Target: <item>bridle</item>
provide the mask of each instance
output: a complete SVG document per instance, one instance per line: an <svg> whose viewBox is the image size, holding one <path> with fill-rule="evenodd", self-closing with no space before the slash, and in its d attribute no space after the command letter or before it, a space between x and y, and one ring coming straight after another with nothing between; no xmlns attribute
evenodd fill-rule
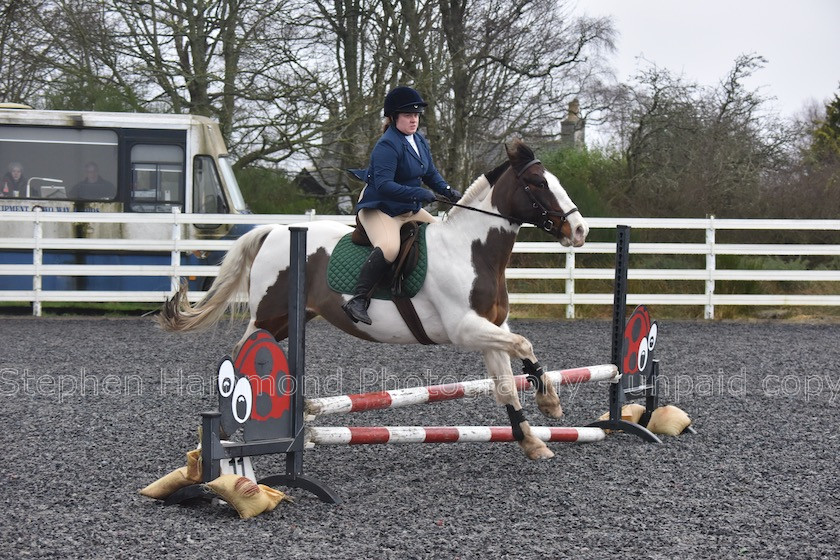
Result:
<svg viewBox="0 0 840 560"><path fill-rule="evenodd" d="M533 222L529 222L542 229L547 232L551 231L555 224L551 218L552 216L558 218L561 224L566 221L569 215L579 211L575 206L565 213L548 210L536 197L531 190L530 186L524 181L521 178L527 169L534 165L542 163L539 159L533 159L524 165L516 174L517 179L519 180L530 199L533 207L539 209L541 213L542 223L538 224Z"/></svg>
<svg viewBox="0 0 840 560"><path fill-rule="evenodd" d="M505 219L520 225L528 223L540 228L549 233L555 226L555 222L552 218L559 219L560 225L567 220L567 217L579 210L575 207L566 212L557 212L547 209L536 197L527 183L522 180L522 176L528 168L534 165L542 163L539 159L533 159L521 167L516 173L516 178L530 199L533 207L540 210L540 217L541 221L534 221L522 220L518 218L484 210L470 206L458 204L442 197L437 197L438 201L453 206Z"/></svg>

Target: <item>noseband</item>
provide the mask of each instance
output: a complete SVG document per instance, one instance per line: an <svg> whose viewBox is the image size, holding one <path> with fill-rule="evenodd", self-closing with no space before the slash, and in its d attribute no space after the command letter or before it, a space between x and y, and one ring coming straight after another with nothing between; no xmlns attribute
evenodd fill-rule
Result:
<svg viewBox="0 0 840 560"><path fill-rule="evenodd" d="M527 221L549 233L555 225L553 218L559 219L560 225L567 220L568 216L579 211L575 206L567 212L557 212L547 209L536 197L532 191L530 186L522 179L522 176L531 166L542 163L539 159L533 159L520 168L516 173L516 178L523 186L524 190L530 199L534 208L540 210L541 223Z"/></svg>

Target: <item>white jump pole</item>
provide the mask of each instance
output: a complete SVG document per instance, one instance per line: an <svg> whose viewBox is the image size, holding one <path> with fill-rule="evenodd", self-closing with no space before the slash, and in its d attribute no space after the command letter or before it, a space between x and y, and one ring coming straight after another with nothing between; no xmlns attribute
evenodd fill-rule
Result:
<svg viewBox="0 0 840 560"><path fill-rule="evenodd" d="M492 394L493 388L493 380L489 379L478 380L424 387L420 387L328 397L306 399L304 404L306 420L310 420L318 416L333 414L341 414L371 410L391 409L420 404ZM617 381L619 377L618 369L613 363L593 366L545 372L546 379L558 385L563 385L595 381ZM530 384L525 375L514 376L517 391L529 388Z"/></svg>
<svg viewBox="0 0 840 560"><path fill-rule="evenodd" d="M458 443L481 442L514 442L511 426L456 426L452 427L440 426L431 427L409 426L395 426L393 427L310 427L306 429L305 443L306 449L321 445L361 445L407 443ZM599 428L583 427L552 427L532 426L531 431L534 436L545 442L569 442L586 443L600 441L605 438L605 431Z"/></svg>

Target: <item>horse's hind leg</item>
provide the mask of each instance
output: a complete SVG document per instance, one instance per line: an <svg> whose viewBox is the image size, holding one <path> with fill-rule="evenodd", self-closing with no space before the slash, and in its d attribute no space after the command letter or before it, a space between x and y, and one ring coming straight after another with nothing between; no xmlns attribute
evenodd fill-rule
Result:
<svg viewBox="0 0 840 560"><path fill-rule="evenodd" d="M278 341L283 340L288 337L288 315L281 317L276 317L270 321L258 321L252 318L249 322L245 332L235 347L233 353L235 357L243 345L248 338L250 336L259 329L264 329L270 332Z"/></svg>
<svg viewBox="0 0 840 560"><path fill-rule="evenodd" d="M533 435L530 426L523 413L521 404L517 393L508 355L504 352L493 350L486 350L483 354L488 373L494 381L494 389L496 401L500 404L505 406L509 416L514 436L522 449L530 459L545 459L553 457L554 453L539 439Z"/></svg>
<svg viewBox="0 0 840 560"><path fill-rule="evenodd" d="M251 334L252 334L259 328L255 326L253 319L249 321L249 322L243 335L239 341L235 346L233 350L233 357L237 356L239 352L243 345Z"/></svg>

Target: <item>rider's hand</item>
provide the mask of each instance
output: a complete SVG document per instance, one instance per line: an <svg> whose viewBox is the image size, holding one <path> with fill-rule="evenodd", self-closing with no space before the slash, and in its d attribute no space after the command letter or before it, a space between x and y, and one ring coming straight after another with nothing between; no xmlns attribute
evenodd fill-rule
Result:
<svg viewBox="0 0 840 560"><path fill-rule="evenodd" d="M427 204L435 201L436 197L434 193L428 190L418 186L417 190L417 194L416 198L423 204Z"/></svg>
<svg viewBox="0 0 840 560"><path fill-rule="evenodd" d="M463 195L459 191L455 189L450 186L447 186L444 193L442 193L445 198L454 203L459 201Z"/></svg>

